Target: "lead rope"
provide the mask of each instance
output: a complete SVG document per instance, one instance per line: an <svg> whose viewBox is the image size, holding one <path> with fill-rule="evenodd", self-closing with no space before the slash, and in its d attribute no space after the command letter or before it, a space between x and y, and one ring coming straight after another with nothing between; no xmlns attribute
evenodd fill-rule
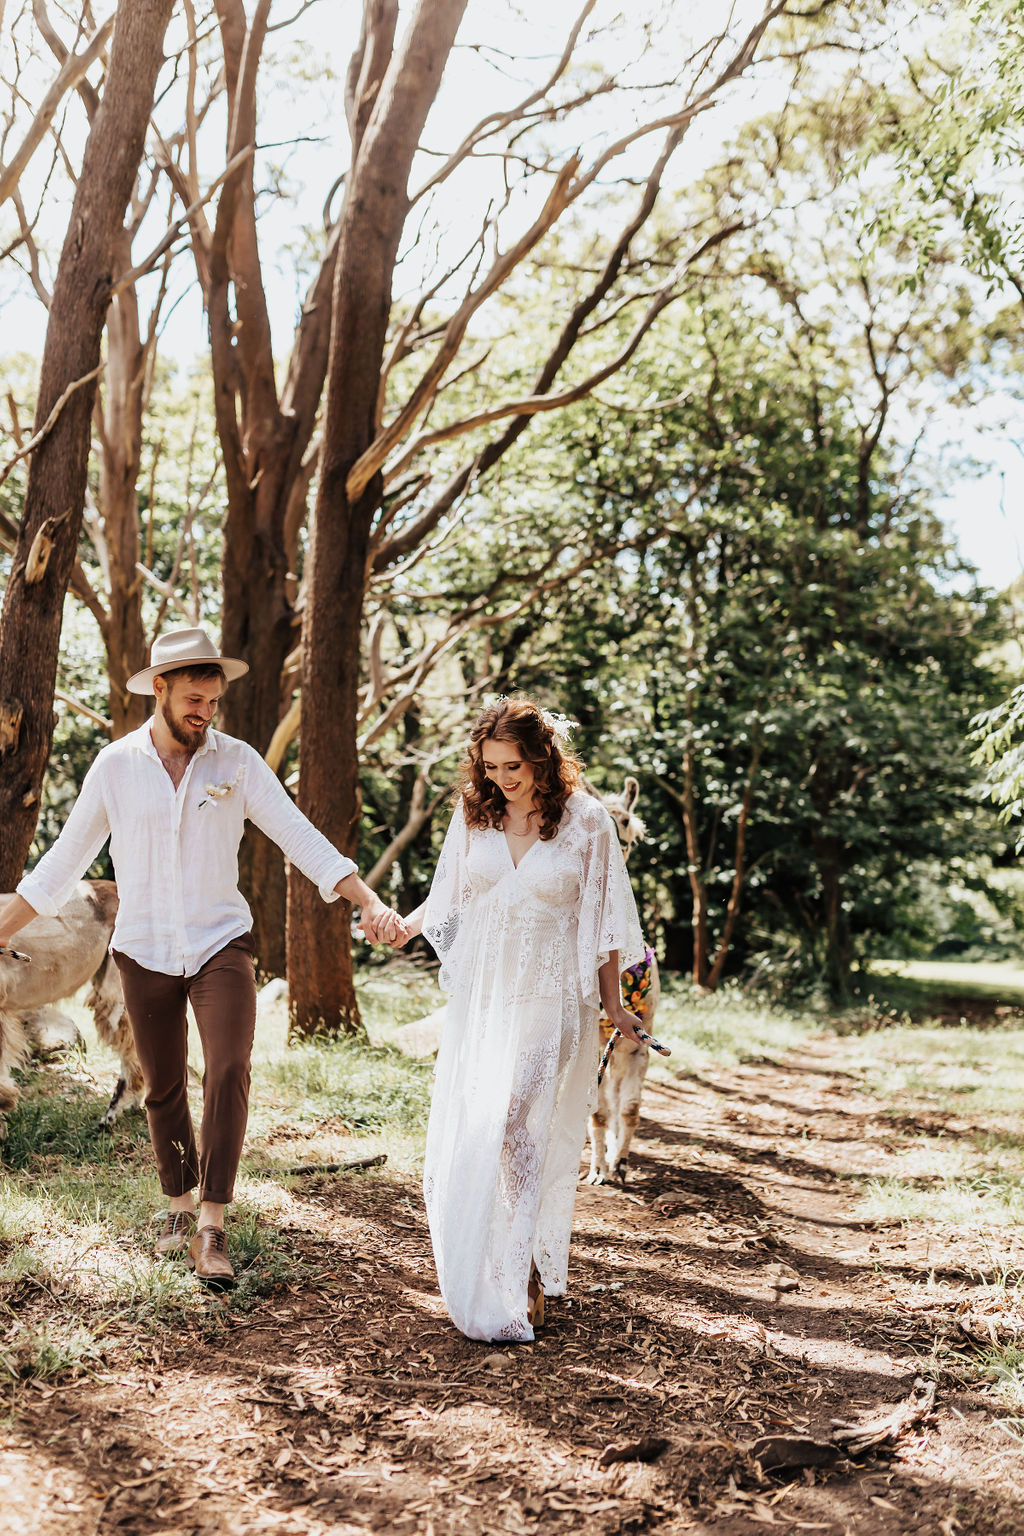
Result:
<svg viewBox="0 0 1024 1536"><path fill-rule="evenodd" d="M622 1038L622 1031L615 1029L608 1041L600 1061L597 1081L600 1086L613 1050L618 1040ZM671 1050L641 1028L638 1021L636 1028L636 1035L643 1043L660 1054L666 1056L671 1054Z"/></svg>
<svg viewBox="0 0 1024 1536"><path fill-rule="evenodd" d="M621 1031L615 1029L609 1039L601 1057L597 1077L598 1087L602 1082L606 1069L617 1041L621 1038Z"/></svg>

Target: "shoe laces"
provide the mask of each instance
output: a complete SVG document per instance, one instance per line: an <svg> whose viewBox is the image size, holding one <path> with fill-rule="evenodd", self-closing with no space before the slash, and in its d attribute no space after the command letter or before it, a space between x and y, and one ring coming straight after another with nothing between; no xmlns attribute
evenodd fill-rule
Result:
<svg viewBox="0 0 1024 1536"><path fill-rule="evenodd" d="M226 1236L224 1230L211 1227L206 1227L203 1232L206 1234L205 1241L218 1252L224 1252L226 1247Z"/></svg>

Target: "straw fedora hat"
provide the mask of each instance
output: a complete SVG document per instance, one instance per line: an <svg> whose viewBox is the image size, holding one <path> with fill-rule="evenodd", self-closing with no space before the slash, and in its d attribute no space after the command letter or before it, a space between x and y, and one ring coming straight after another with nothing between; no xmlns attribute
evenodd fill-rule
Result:
<svg viewBox="0 0 1024 1536"><path fill-rule="evenodd" d="M153 678L181 668L213 664L221 668L228 683L239 678L249 671L247 663L238 659L221 656L213 642L202 628L168 631L156 639L151 648L151 665L131 676L126 683L127 690L133 694L154 695Z"/></svg>

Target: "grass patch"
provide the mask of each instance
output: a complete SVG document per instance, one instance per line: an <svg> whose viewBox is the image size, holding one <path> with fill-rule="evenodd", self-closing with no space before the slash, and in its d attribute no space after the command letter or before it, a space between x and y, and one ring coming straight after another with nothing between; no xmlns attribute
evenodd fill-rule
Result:
<svg viewBox="0 0 1024 1536"><path fill-rule="evenodd" d="M1024 1139L1020 1127L1020 1105L1024 1091L1024 1029L1002 1029L996 1041L990 1029L968 1026L956 1028L895 1025L847 1039L844 1054L850 1068L858 1074L860 1088L878 1099L881 1110L907 1138L896 1173L872 1180L866 1190L865 1214L871 1218L932 1223L936 1226L976 1232L989 1228L1006 1232L1024 1224Z"/></svg>
<svg viewBox="0 0 1024 1536"><path fill-rule="evenodd" d="M653 1030L658 1039L673 1050L668 1060L652 1054L650 1071L669 1076L715 1064L733 1066L748 1061L780 1059L822 1028L823 1015L806 1010L787 1010L728 986L711 995L700 994L684 976L661 974L662 995Z"/></svg>
<svg viewBox="0 0 1024 1536"><path fill-rule="evenodd" d="M878 960L870 963L867 969L870 975L909 981L925 992L929 990L1004 1001L1024 1006L1024 967L1010 961L990 962L968 962L925 960Z"/></svg>
<svg viewBox="0 0 1024 1536"><path fill-rule="evenodd" d="M0 1345L0 1379L6 1378L13 1382L29 1379L42 1380L59 1377L93 1374L105 1364L104 1345L101 1336L92 1328L79 1319L64 1323L52 1321L37 1325L14 1322Z"/></svg>
<svg viewBox="0 0 1024 1536"><path fill-rule="evenodd" d="M386 1042L394 1028L439 1006L433 977L406 963L369 969L361 986L370 1039L288 1045L286 1007L277 1003L261 1010L254 1049L250 1123L239 1181L228 1224L228 1246L239 1282L231 1292L214 1294L199 1288L183 1262L158 1260L151 1253L166 1204L157 1182L144 1114L129 1114L108 1133L96 1130L118 1068L114 1059L95 1039L91 1018L81 1006L69 1005L88 1047L57 1064L27 1068L21 1080L22 1097L0 1145L0 1379L47 1378L101 1368L108 1350L132 1346L140 1334L216 1332L229 1312L247 1312L264 1297L309 1275L310 1265L283 1233L300 1193L286 1169L297 1164L345 1162L385 1153L389 1170L410 1171L419 1166L431 1085L432 1064L409 1060ZM201 1089L190 1090L194 1122L201 1117ZM201 1065L193 1036L193 1065Z"/></svg>
<svg viewBox="0 0 1024 1536"><path fill-rule="evenodd" d="M933 1162L942 1157L942 1153L928 1145L924 1157L914 1159L915 1172L868 1181L864 1199L864 1214L868 1219L897 1220L907 1223L922 1222L963 1232L1019 1228L1024 1222L1024 1196L1019 1173L986 1168L979 1171L967 1166L954 1149L947 1160L950 1165L961 1164L960 1170L951 1165L941 1174L930 1177L915 1171L922 1163Z"/></svg>
<svg viewBox="0 0 1024 1536"><path fill-rule="evenodd" d="M848 1033L883 1022L969 1024L990 1028L1019 1022L1024 1013L1024 968L1011 962L879 961L871 962L855 979L855 1003L844 1022Z"/></svg>
<svg viewBox="0 0 1024 1536"><path fill-rule="evenodd" d="M373 968L359 988L369 1039L316 1040L288 1045L287 1014L283 1001L261 1012L254 1054L250 1125L242 1171L248 1176L286 1176L290 1166L351 1161L364 1156L384 1154L391 1168L413 1172L420 1166L432 1081L432 1063L409 1059L388 1042L396 1028L439 1007L440 996L432 977L407 964Z"/></svg>
<svg viewBox="0 0 1024 1536"><path fill-rule="evenodd" d="M995 1394L1015 1414L1008 1426L1024 1441L1024 1344L1011 1344L1004 1346L995 1346L982 1352L979 1363L981 1373L990 1383Z"/></svg>

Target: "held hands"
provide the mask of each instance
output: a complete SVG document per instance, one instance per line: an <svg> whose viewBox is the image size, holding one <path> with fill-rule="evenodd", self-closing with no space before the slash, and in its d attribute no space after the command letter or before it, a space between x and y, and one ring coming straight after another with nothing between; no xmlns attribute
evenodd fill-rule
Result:
<svg viewBox="0 0 1024 1536"><path fill-rule="evenodd" d="M388 944L398 948L407 941L410 935L405 922L398 913L377 899L363 906L360 916L361 925L367 942L374 944Z"/></svg>
<svg viewBox="0 0 1024 1536"><path fill-rule="evenodd" d="M422 933L423 913L424 909L422 905L403 918L396 913L392 914L397 925L397 931L393 934L381 939L397 950Z"/></svg>
<svg viewBox="0 0 1024 1536"><path fill-rule="evenodd" d="M393 948L398 949L402 947L418 934L419 929L412 926L408 918L404 919L398 919L403 925L404 931L396 938L390 941Z"/></svg>

